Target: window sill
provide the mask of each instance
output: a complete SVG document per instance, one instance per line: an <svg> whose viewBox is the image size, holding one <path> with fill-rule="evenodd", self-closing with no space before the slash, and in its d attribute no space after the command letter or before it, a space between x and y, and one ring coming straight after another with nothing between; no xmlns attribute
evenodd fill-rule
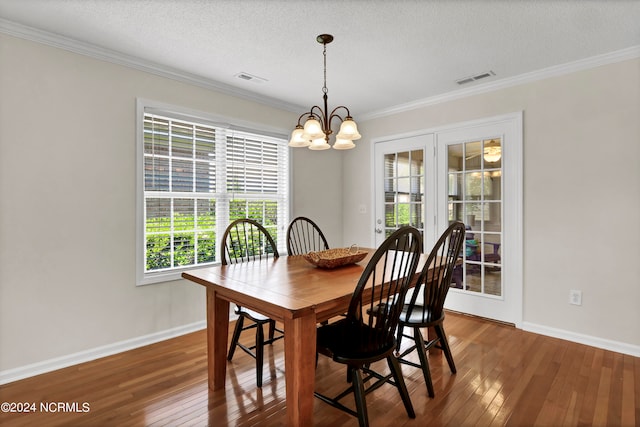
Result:
<svg viewBox="0 0 640 427"><path fill-rule="evenodd" d="M182 272L188 271L220 265L221 263L218 262L209 264L197 266L191 266L178 269L174 269L169 271L156 272L143 274L142 277L139 276L136 282L136 286L144 286L148 285L180 280L182 279Z"/></svg>

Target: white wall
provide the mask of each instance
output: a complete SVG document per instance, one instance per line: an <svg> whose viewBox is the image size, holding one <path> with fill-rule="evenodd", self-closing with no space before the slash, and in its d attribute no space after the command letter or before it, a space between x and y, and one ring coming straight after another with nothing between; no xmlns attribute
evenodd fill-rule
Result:
<svg viewBox="0 0 640 427"><path fill-rule="evenodd" d="M342 236L343 230L342 185L342 151L336 150L313 151L306 148L294 148L292 152L292 163L294 167L292 173L293 213L292 219L296 216L304 216L313 220L323 231L330 247L340 247L344 245Z"/></svg>
<svg viewBox="0 0 640 427"><path fill-rule="evenodd" d="M71 354L103 351L102 347L201 323L204 319L204 290L191 282L182 281L135 287L135 101L137 97L290 130L298 115L29 41L0 34L0 374L52 360L51 367ZM311 216L322 226L332 246L371 243L370 139L522 110L525 118L524 322L640 346L640 262L640 227L637 220L640 209L640 61L634 60L437 105L358 124L363 137L353 151L316 153L299 149L292 152L292 214ZM583 307L568 306L568 289L583 289ZM366 214L358 213L362 203L368 209Z"/></svg>
<svg viewBox="0 0 640 427"><path fill-rule="evenodd" d="M640 355L640 170L640 60L635 59L447 102L360 123L360 131L364 136L358 151L347 153L344 159L344 241L371 241L373 228L369 214L358 215L358 204L366 202L369 212L372 208L372 193L370 181L362 177L371 177L370 156L372 139L524 110L524 321L527 328L595 342L609 340ZM583 290L583 306L570 306L568 302L569 289Z"/></svg>
<svg viewBox="0 0 640 427"><path fill-rule="evenodd" d="M201 325L205 318L204 288L183 280L139 287L135 287L135 163L136 97L253 122L288 132L295 124L298 115L44 45L0 34L0 373L122 342L192 325ZM328 218L320 221L332 242L341 240L341 199L335 200L335 191L340 192L341 165L332 154L313 157L313 164L305 152L295 152L292 161L292 175L295 179L292 214Z"/></svg>

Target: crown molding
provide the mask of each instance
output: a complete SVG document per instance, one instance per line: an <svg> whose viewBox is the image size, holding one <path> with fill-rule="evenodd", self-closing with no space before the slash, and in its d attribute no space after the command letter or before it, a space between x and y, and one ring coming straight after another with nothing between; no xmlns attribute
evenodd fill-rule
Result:
<svg viewBox="0 0 640 427"><path fill-rule="evenodd" d="M398 105L368 113L359 116L360 121L370 120L413 110L454 100L507 88L523 84L593 68L600 66L633 59L640 57L640 45L564 64L522 74L517 76L480 84L472 87L458 90Z"/></svg>
<svg viewBox="0 0 640 427"><path fill-rule="evenodd" d="M10 21L0 17L0 33L40 43L97 59L139 70L152 74L233 96L295 113L301 110L301 106L240 89L220 82L170 67L135 57L63 36Z"/></svg>

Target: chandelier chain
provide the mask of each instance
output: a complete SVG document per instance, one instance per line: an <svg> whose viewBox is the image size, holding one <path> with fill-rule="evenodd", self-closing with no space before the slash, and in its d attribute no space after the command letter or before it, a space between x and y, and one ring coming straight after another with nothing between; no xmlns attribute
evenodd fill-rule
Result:
<svg viewBox="0 0 640 427"><path fill-rule="evenodd" d="M323 44L324 48L323 50L324 64L324 80L323 93L327 94L328 92L327 83L326 85L327 76L326 78L327 72L327 66L326 43Z"/></svg>

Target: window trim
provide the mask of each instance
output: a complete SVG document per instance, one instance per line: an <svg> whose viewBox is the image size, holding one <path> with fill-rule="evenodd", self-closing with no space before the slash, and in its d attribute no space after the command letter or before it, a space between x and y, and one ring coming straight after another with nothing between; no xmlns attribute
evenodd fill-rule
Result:
<svg viewBox="0 0 640 427"><path fill-rule="evenodd" d="M144 209L145 196L144 185L144 117L145 113L155 114L167 116L177 120L194 121L205 125L242 132L255 133L272 138L287 140L287 130L276 128L248 121L192 110L182 107L141 98L136 98L136 223L136 253L135 257L136 281L136 286L179 280L182 272L204 267L202 265L179 267L157 272L145 273L145 232ZM290 194L292 186L291 171L291 149L286 147L289 157L289 166L285 172L288 180L285 198L288 202L284 215L286 221L290 217L292 205ZM279 224L278 234L286 233L287 224ZM279 246L285 245L285 238L278 239ZM211 265L217 265L220 261L217 261Z"/></svg>

